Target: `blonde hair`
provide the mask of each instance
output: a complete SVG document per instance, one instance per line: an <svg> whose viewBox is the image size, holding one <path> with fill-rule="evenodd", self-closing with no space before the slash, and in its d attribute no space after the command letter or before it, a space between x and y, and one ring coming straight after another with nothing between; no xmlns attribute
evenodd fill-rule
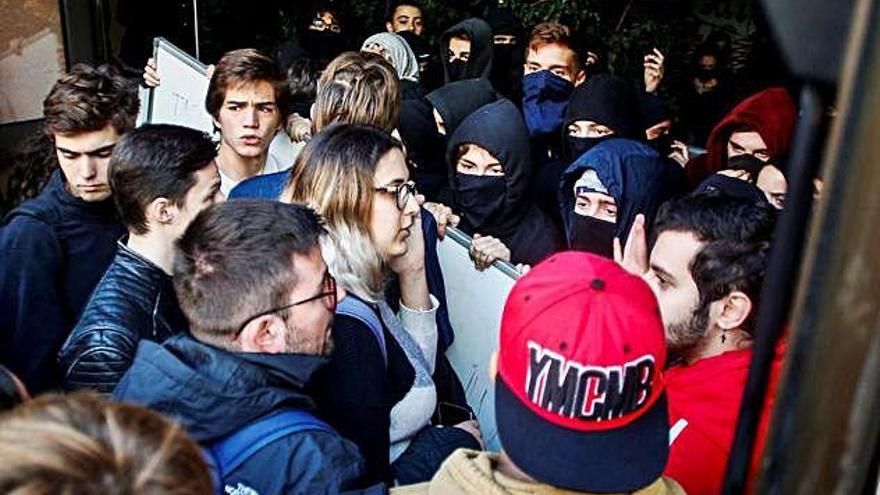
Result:
<svg viewBox="0 0 880 495"><path fill-rule="evenodd" d="M317 84L317 92L314 106L313 135L332 123L342 123L372 125L390 133L397 126L400 112L400 100L399 79L395 70L385 59L378 55L353 52L346 52L331 61L323 72Z"/></svg>
<svg viewBox="0 0 880 495"><path fill-rule="evenodd" d="M294 163L288 183L281 200L308 204L324 217L329 233L322 241L323 254L332 274L340 285L364 300L375 302L381 299L386 275L384 258L375 247L370 231L374 191L374 175L378 161L392 149L402 150L401 144L380 129L362 125L333 124L317 134L302 151Z"/></svg>
<svg viewBox="0 0 880 495"><path fill-rule="evenodd" d="M213 483L199 447L177 424L143 408L112 402L93 393L79 393L68 396L46 395L24 404L0 418L0 492L20 495L79 494L174 495L199 495L212 493Z"/></svg>

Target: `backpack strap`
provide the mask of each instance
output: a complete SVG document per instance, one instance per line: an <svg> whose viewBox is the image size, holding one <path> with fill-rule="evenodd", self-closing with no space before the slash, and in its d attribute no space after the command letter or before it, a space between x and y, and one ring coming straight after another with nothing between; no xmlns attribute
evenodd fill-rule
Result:
<svg viewBox="0 0 880 495"><path fill-rule="evenodd" d="M214 443L206 448L207 452L214 462L220 482L237 469L256 453L270 444L287 436L306 431L318 431L335 432L332 428L308 411L292 409L285 409L280 412L262 417L244 428Z"/></svg>
<svg viewBox="0 0 880 495"><path fill-rule="evenodd" d="M351 294L349 294L339 302L336 309L336 314L351 317L360 321L369 327L379 346L386 369L388 365L387 351L385 337L382 323L376 313L367 303Z"/></svg>

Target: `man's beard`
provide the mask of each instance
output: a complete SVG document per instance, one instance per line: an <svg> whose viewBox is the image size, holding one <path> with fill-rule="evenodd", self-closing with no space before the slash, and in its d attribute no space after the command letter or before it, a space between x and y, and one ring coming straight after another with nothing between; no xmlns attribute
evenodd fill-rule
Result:
<svg viewBox="0 0 880 495"><path fill-rule="evenodd" d="M666 340L667 348L671 358L670 361L675 361L682 357L685 353L696 345L706 334L708 328L709 318L709 302L704 303L701 301L686 320L676 322L668 324L666 330Z"/></svg>
<svg viewBox="0 0 880 495"><path fill-rule="evenodd" d="M325 337L319 342L306 340L300 337L305 333L297 327L288 326L285 345L285 352L291 354L300 354L327 357L333 352L334 344L329 326L325 333Z"/></svg>

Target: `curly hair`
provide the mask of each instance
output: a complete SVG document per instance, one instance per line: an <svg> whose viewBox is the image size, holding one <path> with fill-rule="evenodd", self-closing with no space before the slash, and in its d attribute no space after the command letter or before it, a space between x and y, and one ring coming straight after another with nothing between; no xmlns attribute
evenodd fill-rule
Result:
<svg viewBox="0 0 880 495"><path fill-rule="evenodd" d="M658 213L654 226L654 235L658 236L665 231L690 232L704 244L694 257L688 268L698 289L700 299L696 316L705 321L708 317L708 305L735 291L743 292L752 301L753 309L744 325L745 331L752 332L763 280L766 273L770 249L777 213L768 204L756 203L748 200L711 194L695 194L665 203Z"/></svg>

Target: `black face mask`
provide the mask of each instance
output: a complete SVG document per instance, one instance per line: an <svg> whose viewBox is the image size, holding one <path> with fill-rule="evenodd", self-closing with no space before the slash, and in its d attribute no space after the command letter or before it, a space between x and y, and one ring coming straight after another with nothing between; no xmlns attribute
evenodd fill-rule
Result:
<svg viewBox="0 0 880 495"><path fill-rule="evenodd" d="M703 83L707 83L713 79L717 79L718 75L717 70L713 69L698 69L696 73L696 78Z"/></svg>
<svg viewBox="0 0 880 495"><path fill-rule="evenodd" d="M728 158L727 169L734 170L742 170L748 172L750 177L748 181L753 184L757 181L757 177L766 164L751 154L741 154Z"/></svg>
<svg viewBox="0 0 880 495"><path fill-rule="evenodd" d="M566 135L565 138L565 143L566 149L570 156L569 157L570 161L574 161L596 145L608 139L611 136L587 138L577 137Z"/></svg>
<svg viewBox="0 0 880 495"><path fill-rule="evenodd" d="M613 241L616 230L616 223L611 222L577 214L572 214L572 223L570 235L570 248L579 251L584 251L599 255L613 260Z"/></svg>
<svg viewBox="0 0 880 495"><path fill-rule="evenodd" d="M456 173L455 179L456 187L455 193L458 206L462 209L461 213L473 229L485 227L490 219L501 210L504 203L506 191L505 176L479 176Z"/></svg>
<svg viewBox="0 0 880 495"><path fill-rule="evenodd" d="M672 137L668 134L664 134L652 140L648 140L647 144L657 151L661 156L665 158L669 156L672 152L672 147L673 141Z"/></svg>
<svg viewBox="0 0 880 495"><path fill-rule="evenodd" d="M467 67L467 62L459 59L455 60L447 64L447 71L451 82L457 81L465 79L466 75Z"/></svg>

